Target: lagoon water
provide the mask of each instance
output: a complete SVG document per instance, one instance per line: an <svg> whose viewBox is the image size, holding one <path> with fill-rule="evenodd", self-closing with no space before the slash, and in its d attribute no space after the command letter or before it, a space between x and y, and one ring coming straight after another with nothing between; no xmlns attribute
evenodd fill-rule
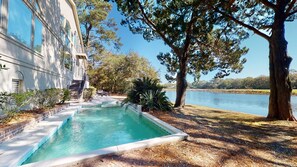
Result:
<svg viewBox="0 0 297 167"><path fill-rule="evenodd" d="M244 94L236 94L226 93L212 92L198 91L188 90L186 93L186 104L191 104L204 106L221 109L241 112L245 113L258 115L263 116L267 116L268 112L269 95ZM297 96L292 96L291 99L292 106L294 113L294 114L297 118ZM175 91L166 91L166 95L168 96L170 100L174 102L175 101L176 93Z"/></svg>

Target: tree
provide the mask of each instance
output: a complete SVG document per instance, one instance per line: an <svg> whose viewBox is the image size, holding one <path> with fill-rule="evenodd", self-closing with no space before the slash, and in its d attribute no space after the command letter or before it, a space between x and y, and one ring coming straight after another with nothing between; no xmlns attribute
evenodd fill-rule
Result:
<svg viewBox="0 0 297 167"><path fill-rule="evenodd" d="M141 57L136 53L132 52L127 55L116 55L109 52L105 52L100 58L99 64L97 68L91 69L88 73L90 77L90 81L91 85L92 85L98 89L102 89L114 93L125 93L132 84L133 79L142 78L148 76L151 78L156 79L158 78L158 74L151 66L147 59Z"/></svg>
<svg viewBox="0 0 297 167"><path fill-rule="evenodd" d="M107 17L112 8L112 6L110 3L103 0L75 0L76 6L77 6L78 14L82 30L84 46L89 56L96 58L95 56L103 51L106 45L112 44L117 50L121 46L120 39L116 34L117 26L113 19L107 19Z"/></svg>
<svg viewBox="0 0 297 167"><path fill-rule="evenodd" d="M208 2L209 4L209 10L214 11L219 15L225 18L225 21L233 21L236 25L244 28L250 32L252 32L267 40L269 44L269 60L270 82L270 88L269 109L268 118L284 120L296 120L293 115L291 105L291 91L292 93L291 83L289 77L289 69L292 59L287 52L287 42L285 38L285 21L295 21L297 10L297 0L260 0L256 1L254 0L250 1L228 0L220 1L222 0L213 0Z"/></svg>
<svg viewBox="0 0 297 167"><path fill-rule="evenodd" d="M229 29L227 24L223 29L216 28L214 24L218 18L205 10L207 8L198 1L160 0L114 0L118 6L118 10L126 17L121 23L128 26L132 33L143 34L144 39L150 41L156 39L161 39L172 49L171 53L161 53L157 56L161 63L166 66L170 75L167 75L167 79L176 79L176 95L175 107L182 107L185 103L185 94L187 87L186 75L190 74L197 78L199 77L201 72L205 74L209 71L218 70L217 77L222 77L228 75L232 72L238 73L242 70L245 60L240 57L247 52L247 48L240 48L239 43L240 39L247 37L244 33L240 36L232 36L234 30Z"/></svg>

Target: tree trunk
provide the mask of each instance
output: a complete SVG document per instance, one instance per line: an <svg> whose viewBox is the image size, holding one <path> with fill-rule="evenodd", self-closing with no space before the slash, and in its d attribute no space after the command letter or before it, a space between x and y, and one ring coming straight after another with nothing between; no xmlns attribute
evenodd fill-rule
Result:
<svg viewBox="0 0 297 167"><path fill-rule="evenodd" d="M289 68L292 58L288 56L287 51L287 42L285 39L285 26L284 24L285 20L282 13L276 13L271 37L269 41L269 45L270 53L269 51L270 73L270 89L269 108L269 112L267 118L272 119L284 120L288 120L292 121L296 120L293 115L291 105L291 94L292 90L290 81L289 76Z"/></svg>
<svg viewBox="0 0 297 167"><path fill-rule="evenodd" d="M181 60L180 63L180 69L178 73L177 72L176 83L176 99L174 107L184 107L185 103L186 94L186 90L188 85L187 86L186 75L186 60Z"/></svg>

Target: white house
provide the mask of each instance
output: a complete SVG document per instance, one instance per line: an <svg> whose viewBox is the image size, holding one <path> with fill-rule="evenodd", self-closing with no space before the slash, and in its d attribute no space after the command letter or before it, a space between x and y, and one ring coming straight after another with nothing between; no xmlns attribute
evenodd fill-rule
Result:
<svg viewBox="0 0 297 167"><path fill-rule="evenodd" d="M87 57L84 51L83 43L75 3L71 0L0 0L1 7L0 10L0 64L5 65L4 69L0 70L0 92L18 92L30 89L36 89L43 90L49 88L64 88L68 87L76 81L80 81L84 83L86 79Z"/></svg>

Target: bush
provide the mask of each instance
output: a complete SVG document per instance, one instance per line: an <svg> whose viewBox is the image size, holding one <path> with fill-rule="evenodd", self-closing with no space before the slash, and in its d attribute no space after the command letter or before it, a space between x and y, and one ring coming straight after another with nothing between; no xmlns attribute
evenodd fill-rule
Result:
<svg viewBox="0 0 297 167"><path fill-rule="evenodd" d="M84 89L83 94L83 98L86 102L87 101L91 100L96 93L96 88L92 87Z"/></svg>
<svg viewBox="0 0 297 167"><path fill-rule="evenodd" d="M5 113L6 117L6 120L10 120L11 118L16 116L18 113L18 111L30 108L34 108L38 109L45 108L50 108L54 107L57 103L64 103L65 101L70 99L70 91L67 89L62 89L50 88L52 89L47 89L43 91L37 90L28 91L23 93L14 93L10 94L5 92L1 93L0 91L0 115Z"/></svg>
<svg viewBox="0 0 297 167"><path fill-rule="evenodd" d="M5 93L0 93L1 111L6 115L6 119L4 120L8 121L10 120L17 115L20 110L29 105L32 100L33 94L35 94L31 91L22 93L17 94L15 93L11 94Z"/></svg>
<svg viewBox="0 0 297 167"><path fill-rule="evenodd" d="M144 79L138 79L134 81L133 80L133 85L131 89L128 93L127 97L124 101L124 103L131 102L131 103L140 104L143 106L143 110L152 110L171 111L172 109L172 105L165 93L166 92L162 91L163 87L159 84L158 80L154 79L146 78L142 78Z"/></svg>
<svg viewBox="0 0 297 167"><path fill-rule="evenodd" d="M25 106L29 105L31 103L32 99L33 98L35 93L33 92L35 91L29 91L27 92L19 93L15 93L11 94L11 95L13 99L14 103L18 109L20 109Z"/></svg>
<svg viewBox="0 0 297 167"><path fill-rule="evenodd" d="M44 105L45 107L49 107L51 108L55 106L56 104L60 102L63 96L63 91L62 93L61 89L58 89L52 88L50 89L46 89L44 92L45 101Z"/></svg>
<svg viewBox="0 0 297 167"><path fill-rule="evenodd" d="M128 91L127 95L127 99L125 101L131 102L132 103L139 104L140 102L140 98L141 94L142 94L149 91L149 90L154 91L162 91L163 87L160 85L158 80L157 79L153 79L146 77L145 77L141 79L137 79L132 82L133 83L132 88Z"/></svg>
<svg viewBox="0 0 297 167"><path fill-rule="evenodd" d="M70 94L71 96L70 91L69 89L62 89L63 93L63 96L60 103L63 104L66 102L64 101L70 100L71 97Z"/></svg>
<svg viewBox="0 0 297 167"><path fill-rule="evenodd" d="M0 95L0 109L3 111L5 107L5 106L7 103L8 97L11 95L6 92L1 92Z"/></svg>
<svg viewBox="0 0 297 167"><path fill-rule="evenodd" d="M6 113L14 110L15 107L14 107L12 103L12 99L11 94L10 94L6 92L1 92L0 95L0 108L2 113Z"/></svg>
<svg viewBox="0 0 297 167"><path fill-rule="evenodd" d="M43 91L37 90L34 91L34 99L32 103L33 103L36 108L50 108L54 107L57 103L59 103L63 100L64 92L63 93L62 89L51 88Z"/></svg>

